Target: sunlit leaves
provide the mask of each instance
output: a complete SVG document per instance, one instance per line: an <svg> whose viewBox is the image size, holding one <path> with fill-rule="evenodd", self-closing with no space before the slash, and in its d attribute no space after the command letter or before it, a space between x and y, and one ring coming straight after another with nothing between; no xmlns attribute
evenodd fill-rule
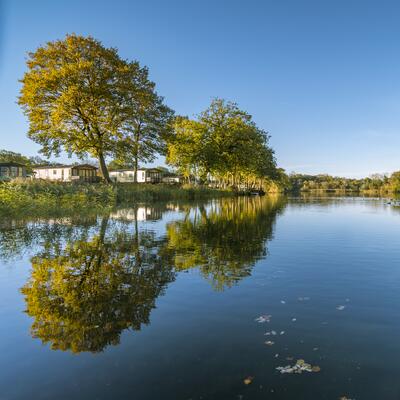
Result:
<svg viewBox="0 0 400 400"><path fill-rule="evenodd" d="M273 152L268 143L269 137L267 133L256 126L250 115L239 109L236 104L219 99L214 99L207 110L201 113L196 121L181 117L176 119L174 126L174 134L170 138L168 143L167 162L174 166L188 178L192 176L203 180L211 177L237 187L242 184L248 186L255 181L273 177L276 173L276 166Z"/></svg>
<svg viewBox="0 0 400 400"><path fill-rule="evenodd" d="M155 152L160 150L158 135L161 135L161 126L165 125L171 113L154 90L154 83L148 80L148 68L140 66L138 62L129 62L120 58L116 49L104 47L101 43L93 38L67 34L66 39L50 42L29 55L27 62L28 70L21 81L22 85L19 102L29 121L29 137L42 146L42 153L46 155L59 154L62 150L83 157L89 155L98 159L104 178L109 181L108 173L104 160L108 156L124 157L127 151L132 152L132 143L138 143L133 134L139 132L136 123L141 123L142 140L138 149L145 159L151 159Z"/></svg>

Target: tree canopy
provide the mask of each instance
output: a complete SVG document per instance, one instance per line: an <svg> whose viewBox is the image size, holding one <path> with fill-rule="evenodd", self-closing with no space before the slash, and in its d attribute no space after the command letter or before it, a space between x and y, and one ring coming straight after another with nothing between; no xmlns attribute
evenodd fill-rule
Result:
<svg viewBox="0 0 400 400"><path fill-rule="evenodd" d="M175 167L188 179L192 177L202 180L209 179L217 181L224 186L230 185L235 187L244 186L249 187L260 186L266 180L276 175L276 164L273 151L269 144L269 137L268 133L257 127L249 114L239 108L237 104L220 99L214 99L209 107L198 116L197 120L191 120L186 117L177 117L173 126L174 130L172 135L168 138L167 157L167 162Z"/></svg>
<svg viewBox="0 0 400 400"><path fill-rule="evenodd" d="M27 62L28 70L21 81L22 87L19 102L29 120L29 137L42 146L42 153L46 155L59 154L62 150L83 157L89 155L97 159L104 179L110 181L105 160L107 156L125 157L135 147L137 157L150 158L160 148L158 137L161 133L162 126L172 113L163 103L163 99L157 95L154 89L155 85L148 78L148 71L146 67L141 67L137 61L130 62L122 59L115 48L106 48L95 38L72 35L67 35L65 39L51 42L29 54ZM133 136L139 129L141 136Z"/></svg>
<svg viewBox="0 0 400 400"><path fill-rule="evenodd" d="M11 151L6 150L4 149L0 149L0 162L14 162L22 164L26 166L28 172L31 172L34 166L44 164L49 162L37 156L29 157L22 155L22 154Z"/></svg>

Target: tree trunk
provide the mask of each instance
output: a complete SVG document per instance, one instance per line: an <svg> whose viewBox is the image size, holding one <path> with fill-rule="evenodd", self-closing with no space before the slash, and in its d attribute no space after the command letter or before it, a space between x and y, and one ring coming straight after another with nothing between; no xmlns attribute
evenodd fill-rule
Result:
<svg viewBox="0 0 400 400"><path fill-rule="evenodd" d="M138 179L137 181L138 167L138 157L136 156L134 156L134 183L137 183Z"/></svg>
<svg viewBox="0 0 400 400"><path fill-rule="evenodd" d="M103 217L101 221L99 235L99 240L102 246L103 244L104 246L104 241L107 228L109 220L109 215L107 215Z"/></svg>
<svg viewBox="0 0 400 400"><path fill-rule="evenodd" d="M137 178L139 152L139 148L140 136L141 136L140 132L141 128L140 123L136 128L134 134L134 152L133 156L134 160L134 183L137 183L138 179Z"/></svg>
<svg viewBox="0 0 400 400"><path fill-rule="evenodd" d="M101 174L104 180L108 183L112 183L108 172L107 165L106 165L103 153L99 153L98 158L99 163L100 167Z"/></svg>

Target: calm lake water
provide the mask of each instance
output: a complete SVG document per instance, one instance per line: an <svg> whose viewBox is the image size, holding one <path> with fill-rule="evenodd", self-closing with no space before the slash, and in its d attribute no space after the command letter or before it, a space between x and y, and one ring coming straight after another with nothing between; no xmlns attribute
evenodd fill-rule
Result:
<svg viewBox="0 0 400 400"><path fill-rule="evenodd" d="M0 399L165 399L237 399L400 399L400 207L393 207L383 200L356 198L280 198L257 197L218 200L202 203L172 203L118 210L108 215L0 221ZM296 365L297 359L313 366L313 372L283 373L276 368Z"/></svg>

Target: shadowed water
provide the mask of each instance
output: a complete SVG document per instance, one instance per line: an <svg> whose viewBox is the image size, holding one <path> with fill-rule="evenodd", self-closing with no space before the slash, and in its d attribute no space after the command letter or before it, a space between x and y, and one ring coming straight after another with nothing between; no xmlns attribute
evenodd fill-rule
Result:
<svg viewBox="0 0 400 400"><path fill-rule="evenodd" d="M399 399L400 309L400 210L379 199L351 198L313 198L254 197L216 200L205 203L163 203L118 210L106 215L69 216L57 218L0 221L0 399L234 399ZM313 372L283 373L276 368L295 365L298 359L314 367Z"/></svg>

